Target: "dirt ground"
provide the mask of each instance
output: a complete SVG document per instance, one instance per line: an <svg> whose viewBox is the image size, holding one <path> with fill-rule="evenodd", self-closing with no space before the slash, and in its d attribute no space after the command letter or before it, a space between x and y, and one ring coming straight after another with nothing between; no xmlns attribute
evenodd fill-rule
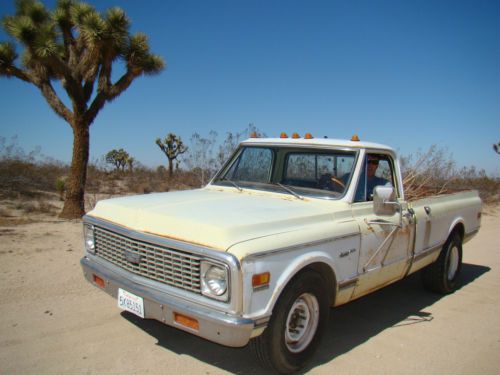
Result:
<svg viewBox="0 0 500 375"><path fill-rule="evenodd" d="M4 222L0 229L0 374L78 374L111 373L164 374L173 373L196 374L264 374L248 348L237 349L222 347L153 321L142 320L119 310L114 300L84 280L79 263L82 253L82 233L80 220L71 222L46 219L42 222L10 226ZM330 323L322 345L304 372L314 374L500 374L500 250L498 235L500 228L500 208L495 208L484 215L480 233L464 247L464 261L461 288L453 294L444 297L428 293L421 288L418 274L362 299L331 311Z"/></svg>

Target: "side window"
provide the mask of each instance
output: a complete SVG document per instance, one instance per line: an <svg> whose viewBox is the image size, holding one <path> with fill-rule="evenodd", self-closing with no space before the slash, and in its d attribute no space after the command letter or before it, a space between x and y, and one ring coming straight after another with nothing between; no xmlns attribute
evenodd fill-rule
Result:
<svg viewBox="0 0 500 375"><path fill-rule="evenodd" d="M373 201L373 190L375 186L383 185L390 185L395 186L394 179L394 171L392 159L390 156L381 154L367 154L363 163L362 170L355 195L355 202Z"/></svg>

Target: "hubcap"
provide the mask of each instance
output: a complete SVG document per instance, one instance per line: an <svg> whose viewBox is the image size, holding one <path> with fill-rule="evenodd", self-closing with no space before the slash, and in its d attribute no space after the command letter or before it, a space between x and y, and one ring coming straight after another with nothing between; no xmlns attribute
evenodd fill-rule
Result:
<svg viewBox="0 0 500 375"><path fill-rule="evenodd" d="M308 346L312 340L316 332L319 320L319 305L315 296L308 293L304 293L296 299L290 310L286 321L285 334L285 342L288 350L295 353L300 352Z"/></svg>
<svg viewBox="0 0 500 375"><path fill-rule="evenodd" d="M450 251L449 253L448 264L448 270L447 274L448 280L453 280L456 274L459 264L459 252L457 247L453 246Z"/></svg>

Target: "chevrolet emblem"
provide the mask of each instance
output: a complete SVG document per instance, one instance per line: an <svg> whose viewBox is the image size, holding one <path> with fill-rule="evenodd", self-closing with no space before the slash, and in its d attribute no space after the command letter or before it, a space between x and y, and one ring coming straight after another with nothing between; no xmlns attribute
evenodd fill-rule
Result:
<svg viewBox="0 0 500 375"><path fill-rule="evenodd" d="M124 250L124 256L127 262L137 265L140 264L141 260L141 255L130 251L131 250Z"/></svg>

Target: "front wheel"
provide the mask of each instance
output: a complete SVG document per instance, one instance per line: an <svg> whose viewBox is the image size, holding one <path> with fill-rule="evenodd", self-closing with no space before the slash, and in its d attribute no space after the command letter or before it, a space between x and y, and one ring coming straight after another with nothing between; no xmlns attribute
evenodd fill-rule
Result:
<svg viewBox="0 0 500 375"><path fill-rule="evenodd" d="M462 243L461 238L458 233L454 232L448 239L443 247L437 260L426 268L422 270L422 280L425 287L428 290L442 294L447 294L451 293L457 288L459 275L461 270L462 262Z"/></svg>
<svg viewBox="0 0 500 375"><path fill-rule="evenodd" d="M251 340L251 347L263 365L284 374L293 372L300 368L309 359L316 348L328 319L329 307L328 291L324 289L325 281L316 271L305 271L292 280L278 300L267 328L260 336Z"/></svg>

